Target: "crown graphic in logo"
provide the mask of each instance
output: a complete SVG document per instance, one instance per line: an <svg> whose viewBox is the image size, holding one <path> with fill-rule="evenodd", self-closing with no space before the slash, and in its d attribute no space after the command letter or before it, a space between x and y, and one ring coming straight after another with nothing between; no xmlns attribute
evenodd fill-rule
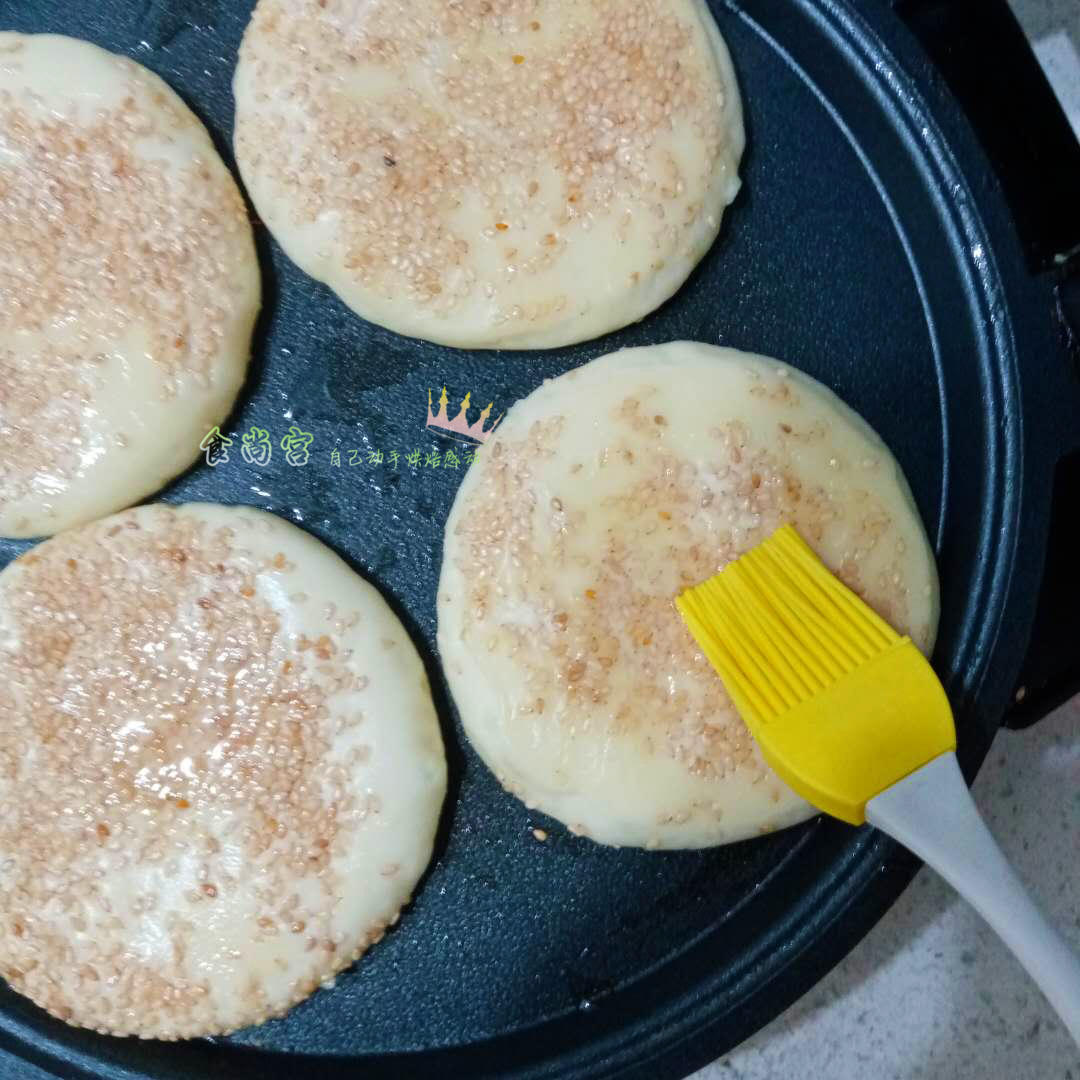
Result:
<svg viewBox="0 0 1080 1080"><path fill-rule="evenodd" d="M502 418L501 413L485 432L484 428L494 404L490 403L481 412L477 421L470 426L467 415L472 394L468 392L460 404L459 413L450 421L447 412L448 395L444 385L439 400L439 409L437 413L432 413L432 392L429 388L426 428L439 429L454 435L464 436L466 439L480 443L485 442L495 429Z"/></svg>

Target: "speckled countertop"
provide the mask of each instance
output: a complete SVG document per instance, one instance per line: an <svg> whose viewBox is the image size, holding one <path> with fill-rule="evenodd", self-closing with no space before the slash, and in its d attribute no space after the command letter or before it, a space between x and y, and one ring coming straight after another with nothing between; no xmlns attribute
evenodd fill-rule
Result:
<svg viewBox="0 0 1080 1080"><path fill-rule="evenodd" d="M848 957L800 1001L726 1057L696 1074L693 1080L1006 1080L1080 1080L1080 1053L1019 964L975 912L932 871L923 869L892 909ZM973 787L975 799L1000 845L1056 925L1080 949L1080 700L1079 696L1028 731L1001 731Z"/></svg>
<svg viewBox="0 0 1080 1080"><path fill-rule="evenodd" d="M1080 1053L1019 964L975 912L931 871L924 868L893 908L847 958L801 1000L726 1057L696 1073L692 1080L1016 1080L1080 1080ZM1079 696L1028 731L1001 731L973 787L975 799L1001 846L1059 929L1080 949L1080 700ZM1012 0L1014 7L1080 138L1080 0Z"/></svg>

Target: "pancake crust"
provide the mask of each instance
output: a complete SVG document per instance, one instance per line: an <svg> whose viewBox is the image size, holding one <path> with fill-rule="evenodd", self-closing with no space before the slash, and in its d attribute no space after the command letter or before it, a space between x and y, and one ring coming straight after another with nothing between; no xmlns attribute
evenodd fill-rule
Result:
<svg viewBox="0 0 1080 1080"><path fill-rule="evenodd" d="M402 333L464 348L547 348L584 340L640 319L675 292L717 236L723 210L739 189L737 170L744 142L740 102L730 57L703 0L376 0L259 0L241 48L235 80L237 161L260 216L294 263L333 289L359 315Z"/></svg>
<svg viewBox="0 0 1080 1080"><path fill-rule="evenodd" d="M866 424L821 384L771 359L695 343L681 342L613 353L546 383L511 409L466 475L448 520L438 600L438 648L469 740L508 790L579 832L608 844L666 848L699 847L737 840L805 819L815 811L773 775L673 605L678 592L709 577L786 522L792 522L834 571L925 652L935 639L938 594L934 560L906 484L892 455Z"/></svg>
<svg viewBox="0 0 1080 1080"><path fill-rule="evenodd" d="M280 1014L351 963L395 922L429 860L446 782L443 748L424 670L407 634L377 592L323 545L286 522L258 510L193 504L142 506L48 540L0 572L0 942L0 972L11 986L67 1022L107 1033L169 1039L227 1032Z"/></svg>
<svg viewBox="0 0 1080 1080"><path fill-rule="evenodd" d="M244 202L201 123L159 77L127 59L67 37L0 33L0 376L0 535L20 537L50 534L120 509L152 493L198 458L200 440L228 414L243 380L260 296L259 270Z"/></svg>

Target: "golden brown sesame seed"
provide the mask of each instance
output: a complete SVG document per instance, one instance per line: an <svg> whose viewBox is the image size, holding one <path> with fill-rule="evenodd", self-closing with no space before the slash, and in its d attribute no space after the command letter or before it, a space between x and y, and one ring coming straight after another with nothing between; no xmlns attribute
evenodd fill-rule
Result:
<svg viewBox="0 0 1080 1080"><path fill-rule="evenodd" d="M185 377L208 382L216 378L240 252L231 231L247 217L238 191L224 167L201 177L194 166L173 168L139 150L141 144L174 142L193 122L157 91L149 73L128 61L114 57L115 72L133 91L115 105L103 106L82 120L57 110L44 112L31 94L8 89L0 98L0 124L6 147L0 183L0 232L6 240L0 271L0 319L0 339L18 333L30 342L53 326L81 325L79 337L50 345L31 357L0 346L0 429L7 429L4 446L17 446L17 455L0 447L0 503L27 496L41 471L69 481L75 474L87 434L86 411L100 394L95 371L112 347L137 325L148 334L145 350L167 397Z"/></svg>
<svg viewBox="0 0 1080 1080"><path fill-rule="evenodd" d="M613 437L605 459L627 461L625 449L637 449L635 475L593 509L569 505L559 516L566 530L537 529L537 517L547 522L552 478L547 461L555 459L563 426L557 417L532 422L530 430L497 438L475 477L467 514L455 523L453 558L466 586L462 610L485 610L484 636L470 639L499 660L520 666L528 692L514 707L537 720L541 698L548 723L570 726L597 704L604 710L596 720L618 730L639 725L654 733L657 752L677 759L696 775L721 777L753 762L754 742L687 632L671 601L676 589L705 580L784 520L796 520L808 537L835 512L827 489L806 484L776 453L777 446L755 446L745 424L721 424L709 431L714 459L699 466L656 438L657 417L671 418L647 406L648 393L629 394L613 411L626 438ZM551 580L551 566L584 569L589 580L525 630L509 610L516 601L515 582ZM600 550L581 551L574 535L591 514L622 523ZM903 622L904 597L891 573L875 586L876 607ZM635 561L635 545L652 531L673 537L656 563ZM860 539L868 547L883 526L866 514ZM862 583L857 559L842 568L850 583ZM682 687L672 692L664 672L681 671Z"/></svg>
<svg viewBox="0 0 1080 1080"><path fill-rule="evenodd" d="M16 734L0 724L0 777L34 795L0 821L0 850L19 852L9 875L0 966L13 985L58 1016L94 1017L102 1030L129 1033L149 1025L167 1038L212 1031L216 1005L190 973L191 937L201 931L199 910L232 903L261 880L267 892L253 911L252 934L303 934L310 926L320 941L337 933L329 917L342 886L332 860L351 832L364 826L353 811L363 799L373 815L382 807L377 792L355 788L360 759L343 764L328 758L337 717L327 708L334 679L350 686L358 674L338 660L339 644L329 633L311 643L334 673L315 682L307 663L282 659L291 645L278 612L257 598L241 599L239 585L251 561L232 530L214 528L194 515L151 507L63 534L18 561L18 589L0 590L4 616L20 627L18 652L0 647L0 715L26 715ZM99 883L140 863L160 869L163 880L184 881L173 896L133 895L130 908L112 903ZM170 955L149 965L113 949L133 918L153 921L172 938ZM364 926L311 964L320 975L347 962L370 931ZM78 913L62 920L46 914L28 922L8 901L17 893L28 911L47 913L54 902L78 896ZM227 856L207 825L218 813L240 823ZM52 955L67 956L62 992L48 980ZM254 983L247 1006L252 1020L260 1019L262 984ZM21 744L34 746L34 771L21 774ZM303 902L288 889L299 877L311 880ZM44 863L64 869L60 882L40 873ZM197 603L209 583L215 589L213 606ZM136 516L154 527L128 528ZM73 636L71 614L84 629Z"/></svg>

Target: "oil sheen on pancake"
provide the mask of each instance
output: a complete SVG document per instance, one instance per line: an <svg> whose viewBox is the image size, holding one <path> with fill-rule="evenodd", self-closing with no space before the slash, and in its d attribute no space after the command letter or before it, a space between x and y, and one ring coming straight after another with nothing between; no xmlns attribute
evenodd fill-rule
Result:
<svg viewBox="0 0 1080 1080"><path fill-rule="evenodd" d="M680 342L613 353L550 381L513 406L466 474L448 521L438 602L438 648L469 740L508 790L576 831L606 844L666 848L702 847L737 840L804 820L815 812L770 771L716 676L683 625L672 599L707 577L790 521L838 575L925 652L937 632L938 588L933 557L905 480L889 450L868 426L823 385L771 359L695 343Z"/></svg>
<svg viewBox="0 0 1080 1080"><path fill-rule="evenodd" d="M130 510L47 540L0 572L0 973L10 985L65 1021L104 1032L167 1039L222 1033L278 1015L354 961L395 922L429 860L446 781L442 742L422 663L404 630L378 593L327 548L289 523L258 510L197 504L173 507L158 504Z"/></svg>
<svg viewBox="0 0 1080 1080"><path fill-rule="evenodd" d="M241 48L235 83L237 160L257 211L291 259L363 317L402 333L464 348L546 348L582 341L640 319L673 294L716 238L723 210L735 196L744 138L739 95L727 50L702 0L259 0Z"/></svg>
<svg viewBox="0 0 1080 1080"><path fill-rule="evenodd" d="M131 61L69 37L0 33L0 535L22 537L49 534L116 511L156 491L197 458L202 437L228 414L245 374L260 295L259 274L250 225L240 193L201 123L160 78Z"/></svg>

